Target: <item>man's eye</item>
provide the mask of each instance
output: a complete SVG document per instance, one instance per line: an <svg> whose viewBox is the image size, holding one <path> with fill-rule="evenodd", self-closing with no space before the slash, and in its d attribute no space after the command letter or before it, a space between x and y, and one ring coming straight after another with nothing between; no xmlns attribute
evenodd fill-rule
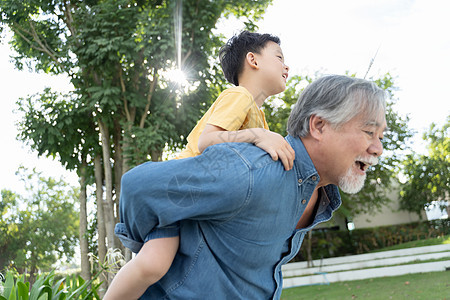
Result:
<svg viewBox="0 0 450 300"><path fill-rule="evenodd" d="M375 134L374 133L370 131L364 131L365 133L371 137Z"/></svg>

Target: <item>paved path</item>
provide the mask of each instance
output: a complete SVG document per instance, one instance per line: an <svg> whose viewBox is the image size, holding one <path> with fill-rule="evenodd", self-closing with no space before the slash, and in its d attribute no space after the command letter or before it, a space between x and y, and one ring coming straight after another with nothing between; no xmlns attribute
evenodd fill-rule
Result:
<svg viewBox="0 0 450 300"><path fill-rule="evenodd" d="M330 282L347 281L379 277L395 276L414 273L418 273L450 270L450 244L420 247L365 254L317 260L312 261L315 267L307 268L307 262L291 263L283 266L282 270L284 279L283 286L285 288L297 286L319 284L327 284ZM446 260L435 262L419 262L435 259L446 259ZM417 262L416 264L398 265L412 262Z"/></svg>

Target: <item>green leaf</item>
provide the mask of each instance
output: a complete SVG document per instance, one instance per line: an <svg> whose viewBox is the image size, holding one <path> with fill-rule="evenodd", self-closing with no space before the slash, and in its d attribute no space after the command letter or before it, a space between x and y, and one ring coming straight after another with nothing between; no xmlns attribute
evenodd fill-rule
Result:
<svg viewBox="0 0 450 300"><path fill-rule="evenodd" d="M8 272L6 275L6 280L4 286L4 296L8 299L9 299L14 287L14 278L11 272ZM14 293L15 295L15 292Z"/></svg>
<svg viewBox="0 0 450 300"><path fill-rule="evenodd" d="M53 295L51 299L54 300L59 300L62 295L63 297L63 293L65 292L63 287L63 283L65 280L65 278L62 278L54 284L53 283L52 290L52 295Z"/></svg>
<svg viewBox="0 0 450 300"><path fill-rule="evenodd" d="M14 285L11 289L8 299L9 300L16 300L16 290Z"/></svg>
<svg viewBox="0 0 450 300"><path fill-rule="evenodd" d="M28 300L29 298L29 290L27 286L27 285L20 281L18 281L17 284L18 299L23 300Z"/></svg>
<svg viewBox="0 0 450 300"><path fill-rule="evenodd" d="M30 300L38 300L47 289L48 288L48 281L51 276L53 276L54 272L52 270L48 276L38 276L37 280L36 281L33 285L30 292Z"/></svg>

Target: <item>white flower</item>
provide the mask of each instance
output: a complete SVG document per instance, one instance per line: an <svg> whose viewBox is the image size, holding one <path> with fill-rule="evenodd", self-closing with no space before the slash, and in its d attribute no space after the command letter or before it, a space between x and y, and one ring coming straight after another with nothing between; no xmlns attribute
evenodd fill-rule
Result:
<svg viewBox="0 0 450 300"><path fill-rule="evenodd" d="M126 262L123 255L122 254L120 249L108 249L105 259L105 262L109 272L115 273L119 272L118 271Z"/></svg>

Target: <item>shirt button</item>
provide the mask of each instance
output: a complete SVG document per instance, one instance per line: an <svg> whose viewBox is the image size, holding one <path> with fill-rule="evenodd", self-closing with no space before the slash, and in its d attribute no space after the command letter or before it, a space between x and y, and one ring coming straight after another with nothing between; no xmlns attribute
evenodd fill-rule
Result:
<svg viewBox="0 0 450 300"><path fill-rule="evenodd" d="M302 204L306 204L306 200L304 198L301 202Z"/></svg>
<svg viewBox="0 0 450 300"><path fill-rule="evenodd" d="M301 184L302 183L302 179L298 179L298 183Z"/></svg>
<svg viewBox="0 0 450 300"><path fill-rule="evenodd" d="M317 179L317 177L316 176L312 176L311 180L312 179L314 181L318 180Z"/></svg>

